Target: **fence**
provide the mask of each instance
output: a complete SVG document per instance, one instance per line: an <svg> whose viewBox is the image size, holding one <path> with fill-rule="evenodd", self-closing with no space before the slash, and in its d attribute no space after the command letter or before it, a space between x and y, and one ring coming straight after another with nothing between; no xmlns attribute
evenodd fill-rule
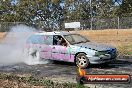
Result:
<svg viewBox="0 0 132 88"><path fill-rule="evenodd" d="M120 17L117 17L113 18L95 18L84 20L72 20L64 21L63 24L61 24L61 27L63 27L63 28L56 28L57 30L61 30L64 29L64 24L64 22L76 22L74 21L79 22L81 23L81 25L80 29L87 30L91 29L92 27L92 30L108 29L127 29L132 28L132 17L126 17L118 18ZM1 32L8 31L9 29L9 27L20 24L26 24L23 22L0 22L0 30ZM53 30L54 30L53 28L55 27L47 26L52 28L46 28L48 27L45 25L40 24L41 22L40 23L33 26L39 29L46 30L50 30L48 29ZM54 26L53 24L52 26Z"/></svg>
<svg viewBox="0 0 132 88"><path fill-rule="evenodd" d="M65 22L70 22L79 21L81 24L81 29L90 29L94 30L103 29L127 29L132 28L132 17L125 17L119 18L121 17L116 17L114 18L95 18L84 20L75 20L67 21Z"/></svg>
<svg viewBox="0 0 132 88"><path fill-rule="evenodd" d="M11 27L17 25L22 24L26 24L23 22L0 22L0 32L5 32L9 31Z"/></svg>

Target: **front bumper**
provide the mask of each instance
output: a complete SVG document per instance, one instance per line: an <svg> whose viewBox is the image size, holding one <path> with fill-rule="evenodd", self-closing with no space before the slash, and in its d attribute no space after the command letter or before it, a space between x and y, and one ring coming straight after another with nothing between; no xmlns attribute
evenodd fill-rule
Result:
<svg viewBox="0 0 132 88"><path fill-rule="evenodd" d="M108 62L111 62L115 60L115 58L112 58L108 56L102 56L100 57L88 57L89 60L91 64L100 64Z"/></svg>

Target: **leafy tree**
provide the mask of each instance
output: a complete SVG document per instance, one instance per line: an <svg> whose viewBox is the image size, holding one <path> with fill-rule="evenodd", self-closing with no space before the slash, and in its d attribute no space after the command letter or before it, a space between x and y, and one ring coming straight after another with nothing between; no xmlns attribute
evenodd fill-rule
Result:
<svg viewBox="0 0 132 88"><path fill-rule="evenodd" d="M90 0L0 0L0 21L3 22L24 22L28 24L28 25L32 25L36 27L42 28L43 30L46 29L50 28L51 29L62 29L64 26L64 22L67 22L84 20L84 23L82 24L90 24L91 18L91 17L102 18L107 18L119 16L131 16L132 14L132 1L130 0L91 0L91 2L90 4ZM85 21L86 19L87 21L86 23Z"/></svg>
<svg viewBox="0 0 132 88"><path fill-rule="evenodd" d="M0 3L0 15L1 13L0 20L1 22L6 21L6 22L10 22L21 21L22 20L18 14L16 14L15 9L16 11L16 6L12 4L12 0L1 0Z"/></svg>
<svg viewBox="0 0 132 88"><path fill-rule="evenodd" d="M132 0L123 0L121 5L120 6L120 7L117 12L117 15L121 17L124 16L132 16Z"/></svg>

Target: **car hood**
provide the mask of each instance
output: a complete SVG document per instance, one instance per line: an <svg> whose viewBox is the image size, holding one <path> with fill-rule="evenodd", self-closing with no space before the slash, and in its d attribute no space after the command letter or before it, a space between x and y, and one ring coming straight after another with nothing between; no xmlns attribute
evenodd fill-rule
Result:
<svg viewBox="0 0 132 88"><path fill-rule="evenodd" d="M86 48L98 51L104 51L112 49L116 49L114 47L103 44L96 43L92 42L86 42L88 43L83 43L75 44L73 45L78 46L84 48Z"/></svg>

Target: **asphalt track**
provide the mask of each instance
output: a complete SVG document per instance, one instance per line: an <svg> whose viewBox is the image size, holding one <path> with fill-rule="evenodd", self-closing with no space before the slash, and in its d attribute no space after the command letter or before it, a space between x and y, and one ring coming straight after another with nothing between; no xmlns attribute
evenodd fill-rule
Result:
<svg viewBox="0 0 132 88"><path fill-rule="evenodd" d="M56 82L71 82L76 83L76 76L78 68L73 64L71 63L64 62L52 61L48 62L50 63L44 64L32 65L28 65L24 63L21 63L9 65L0 65L0 72L15 74L19 74L23 75L24 74L28 74L34 76L36 78L42 78L50 79ZM132 59L119 59L115 61L110 63L107 65L92 65L87 68L88 70L88 74L130 74L132 77ZM127 87L128 88L132 88L132 83L128 84L97 84L86 84L86 86L91 86L89 87L94 88L96 86L98 88L106 88L104 87L111 88L123 88Z"/></svg>

